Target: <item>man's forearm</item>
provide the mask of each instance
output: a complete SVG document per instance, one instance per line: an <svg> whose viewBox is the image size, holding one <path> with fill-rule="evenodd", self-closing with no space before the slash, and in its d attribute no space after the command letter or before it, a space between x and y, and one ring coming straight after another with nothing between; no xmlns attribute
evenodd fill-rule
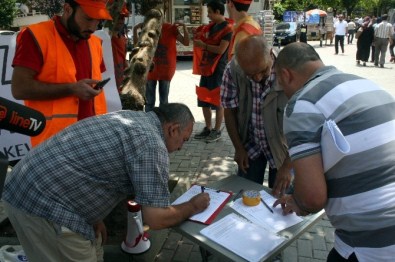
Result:
<svg viewBox="0 0 395 262"><path fill-rule="evenodd" d="M224 111L225 124L230 138L234 147L236 150L244 148L244 147L241 141L237 126L238 126L236 115L236 109L233 109L225 108Z"/></svg>
<svg viewBox="0 0 395 262"><path fill-rule="evenodd" d="M144 207L142 208L143 212L143 219L146 224L152 229L157 230L166 228L174 226L179 224L198 212L194 207L191 202L186 202L181 204L172 206L164 207L166 208Z"/></svg>
<svg viewBox="0 0 395 262"><path fill-rule="evenodd" d="M11 86L12 93L15 99L34 100L40 100L55 99L64 97L69 96L73 94L72 84L64 84L46 83L39 81L35 79L36 72L31 69L24 67L18 66L14 68L12 79Z"/></svg>

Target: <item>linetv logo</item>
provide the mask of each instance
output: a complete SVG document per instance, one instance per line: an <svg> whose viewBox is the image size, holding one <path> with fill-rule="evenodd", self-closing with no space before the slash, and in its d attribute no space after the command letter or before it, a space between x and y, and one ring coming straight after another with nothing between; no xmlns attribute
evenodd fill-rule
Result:
<svg viewBox="0 0 395 262"><path fill-rule="evenodd" d="M39 129L43 122L31 117L29 118L24 118L23 116L19 116L18 113L19 112L14 111L11 113L11 117L9 123L13 125L18 126L25 129L36 131Z"/></svg>
<svg viewBox="0 0 395 262"><path fill-rule="evenodd" d="M6 118L7 114L7 108L3 106L0 105L0 122L4 120Z"/></svg>

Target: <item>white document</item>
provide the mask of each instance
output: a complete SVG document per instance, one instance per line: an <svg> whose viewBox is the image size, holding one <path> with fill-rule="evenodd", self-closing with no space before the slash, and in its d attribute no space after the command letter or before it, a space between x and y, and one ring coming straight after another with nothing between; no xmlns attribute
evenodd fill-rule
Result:
<svg viewBox="0 0 395 262"><path fill-rule="evenodd" d="M324 170L325 171L329 170L335 164L350 151L350 146L346 139L337 125L333 120L328 120L324 122L321 138L321 151L323 160Z"/></svg>
<svg viewBox="0 0 395 262"><path fill-rule="evenodd" d="M233 213L226 216L225 217L200 231L200 233L215 242L247 260L252 262L259 261L268 253L282 243L285 239L260 227Z"/></svg>
<svg viewBox="0 0 395 262"><path fill-rule="evenodd" d="M231 193L227 192L220 191L205 187L205 192L209 194L210 198L210 203L206 210L200 213L196 214L188 219L206 224L210 224L214 219L219 212L227 202L231 195ZM172 205L180 204L188 201L194 196L201 193L201 185L194 185L182 195L173 202Z"/></svg>
<svg viewBox="0 0 395 262"><path fill-rule="evenodd" d="M260 193L262 198L272 209L274 213L270 212L262 202L256 206L247 206L243 204L242 199L237 199L233 204L232 208L250 221L262 227L271 232L276 233L280 231L296 224L304 220L294 213L283 216L281 205L275 206L277 207L272 207L276 199L271 195L264 190L260 191Z"/></svg>

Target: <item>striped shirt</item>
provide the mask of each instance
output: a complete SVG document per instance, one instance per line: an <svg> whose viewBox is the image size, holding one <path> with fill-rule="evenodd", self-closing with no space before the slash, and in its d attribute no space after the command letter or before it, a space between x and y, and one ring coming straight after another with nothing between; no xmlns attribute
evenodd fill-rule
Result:
<svg viewBox="0 0 395 262"><path fill-rule="evenodd" d="M394 34L394 30L391 24L386 21L382 21L376 28L375 26L375 37L380 38L386 38L384 39L392 38L393 34Z"/></svg>
<svg viewBox="0 0 395 262"><path fill-rule="evenodd" d="M79 233L87 239L94 240L95 236L92 225L105 218L120 200L131 194L136 194L135 201L144 206L165 207L169 205L168 177L169 163L169 157L161 125L155 113L148 113L125 110L85 119L65 129L28 153L13 169L5 184L2 199L14 207L33 215L44 218L54 223L58 226L65 226L74 232Z"/></svg>
<svg viewBox="0 0 395 262"><path fill-rule="evenodd" d="M270 88L273 84L275 80L275 76L274 63L273 64L270 77L263 82L258 83L249 78L250 86L252 93L252 101L253 101L251 118L249 122L248 136L249 138L245 146L244 145L250 159L257 159L262 154L264 154L269 163L272 168L276 168L273 157L271 153L265 132L262 111L261 109L263 105L266 95L270 92ZM239 105L239 88L233 78L229 62L224 72L221 88L221 103L224 108L237 108Z"/></svg>
<svg viewBox="0 0 395 262"><path fill-rule="evenodd" d="M360 261L392 261L395 253L395 102L394 98L371 81L352 75L342 73L333 67L324 67L316 72L306 85L291 98L287 106L284 118L284 130L288 143L291 160L303 158L314 154L321 153L323 157L332 152L321 152L321 134L324 121L330 119L335 121L350 145L350 152L345 154L330 166L325 167L325 176L327 184L328 198L325 210L332 224L335 228L335 248L343 257L347 257L354 252Z"/></svg>

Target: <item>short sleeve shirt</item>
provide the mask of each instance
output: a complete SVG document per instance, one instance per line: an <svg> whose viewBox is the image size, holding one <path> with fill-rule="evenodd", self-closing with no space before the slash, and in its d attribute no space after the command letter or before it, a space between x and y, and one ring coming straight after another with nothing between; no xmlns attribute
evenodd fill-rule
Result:
<svg viewBox="0 0 395 262"><path fill-rule="evenodd" d="M169 205L168 175L169 165L169 156L164 140L162 128L158 118L154 112L147 113L126 110L88 118L66 128L31 151L15 166L4 187L2 199L17 208L26 212L46 219L58 225L66 227L92 241L95 237L92 225L105 218L118 202L130 194L135 194L135 201L143 206L164 207Z"/></svg>

